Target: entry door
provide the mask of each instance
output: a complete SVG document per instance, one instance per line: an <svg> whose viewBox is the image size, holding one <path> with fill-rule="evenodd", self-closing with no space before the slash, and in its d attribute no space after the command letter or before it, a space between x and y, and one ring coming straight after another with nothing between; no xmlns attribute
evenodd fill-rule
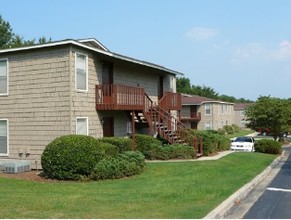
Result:
<svg viewBox="0 0 291 220"><path fill-rule="evenodd" d="M114 135L114 118L112 117L103 117L103 136L106 137L113 137Z"/></svg>
<svg viewBox="0 0 291 220"><path fill-rule="evenodd" d="M197 107L192 105L191 107L190 105L190 116L191 118L196 117L197 113Z"/></svg>
<svg viewBox="0 0 291 220"><path fill-rule="evenodd" d="M102 84L104 85L103 88L103 102L106 104L111 104L112 90L110 89L112 89L111 85L113 84L113 67L112 63L104 62L102 68Z"/></svg>
<svg viewBox="0 0 291 220"><path fill-rule="evenodd" d="M160 100L163 96L164 91L163 86L163 78L165 77L161 76L158 76L158 99Z"/></svg>
<svg viewBox="0 0 291 220"><path fill-rule="evenodd" d="M113 82L113 64L108 62L103 62L102 69L102 83L105 84L112 84Z"/></svg>

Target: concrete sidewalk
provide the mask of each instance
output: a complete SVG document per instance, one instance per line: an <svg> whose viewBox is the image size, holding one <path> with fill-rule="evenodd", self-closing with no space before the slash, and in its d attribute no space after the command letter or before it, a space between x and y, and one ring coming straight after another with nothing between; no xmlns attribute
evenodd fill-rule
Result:
<svg viewBox="0 0 291 220"><path fill-rule="evenodd" d="M166 162L164 163L173 162L182 162L191 161L196 162L200 161L213 160L217 160L229 154L234 152L235 151L226 150L228 151L218 152L217 155L211 156L204 156L197 159L181 159L165 160L146 160L146 162L151 163L157 163L161 162L159 163Z"/></svg>

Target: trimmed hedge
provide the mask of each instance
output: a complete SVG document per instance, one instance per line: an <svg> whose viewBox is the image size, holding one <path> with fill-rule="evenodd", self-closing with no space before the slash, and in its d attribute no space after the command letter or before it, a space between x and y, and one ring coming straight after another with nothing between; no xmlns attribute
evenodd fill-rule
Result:
<svg viewBox="0 0 291 220"><path fill-rule="evenodd" d="M44 172L48 177L63 180L74 180L81 179L82 177L90 175L93 169L100 160L104 158L106 151L102 148L98 148L98 143L97 139L89 136L81 135L68 135L57 138L48 145L45 149L41 157L41 161L42 167Z"/></svg>
<svg viewBox="0 0 291 220"><path fill-rule="evenodd" d="M155 138L149 135L140 134L136 134L135 136L136 142L136 149L142 153L145 157L147 159L149 159L153 153L153 149L151 145L157 145L161 146L162 144L162 142Z"/></svg>
<svg viewBox="0 0 291 220"><path fill-rule="evenodd" d="M255 143L255 151L258 152L270 154L281 154L282 152L282 144L280 142L270 139L263 139L261 140L256 140Z"/></svg>
<svg viewBox="0 0 291 220"><path fill-rule="evenodd" d="M120 153L127 151L131 151L132 149L132 139L128 138L120 137L104 137L100 139L99 140L99 141L109 143L116 146L118 150L119 154Z"/></svg>
<svg viewBox="0 0 291 220"><path fill-rule="evenodd" d="M139 152L127 151L115 157L109 157L105 158L98 163L93 170L92 174L91 174L90 178L94 180L111 179L117 179L141 173L143 171L145 164L144 160L144 156Z"/></svg>
<svg viewBox="0 0 291 220"><path fill-rule="evenodd" d="M203 154L204 156L208 156L214 153L221 151L228 150L230 145L230 139L222 135L217 134L212 131L202 130L191 130L191 132L194 136L203 138Z"/></svg>

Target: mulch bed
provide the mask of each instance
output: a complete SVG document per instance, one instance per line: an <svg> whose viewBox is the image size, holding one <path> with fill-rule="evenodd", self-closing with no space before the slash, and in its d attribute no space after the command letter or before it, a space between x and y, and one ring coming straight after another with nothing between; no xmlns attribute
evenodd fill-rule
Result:
<svg viewBox="0 0 291 220"><path fill-rule="evenodd" d="M44 177L41 172L37 171L30 171L28 172L27 172L15 174L0 173L0 177L9 178L19 179L24 180L28 180L40 182L60 182L59 180L55 180L49 179Z"/></svg>

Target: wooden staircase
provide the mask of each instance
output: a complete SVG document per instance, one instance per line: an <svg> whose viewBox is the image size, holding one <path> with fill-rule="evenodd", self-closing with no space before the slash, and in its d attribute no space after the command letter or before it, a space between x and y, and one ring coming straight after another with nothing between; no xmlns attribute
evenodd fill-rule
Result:
<svg viewBox="0 0 291 220"><path fill-rule="evenodd" d="M156 137L159 136L164 139L171 144L183 144L193 146L195 151L195 157L197 158L203 156L203 146L202 139L197 138L191 134L186 126L175 116L171 115L170 110L168 111L161 107L162 106L163 98L160 100L158 105L154 104L147 94L145 94L145 106L144 110L135 114L135 122L140 124L144 124L146 123L149 127L149 134L150 134Z"/></svg>
<svg viewBox="0 0 291 220"><path fill-rule="evenodd" d="M145 92L143 88L117 84L103 84L101 85L95 85L95 89L96 111L109 111L113 110L118 111L126 111L132 120L133 124L146 127L149 129L149 134L155 136L160 136L171 144L177 143L190 145L194 147L196 153L196 157L202 156L203 152L202 139L198 139L190 133L188 128L180 121L180 112L182 108L181 99L181 94L165 92L163 96L156 105ZM171 115L171 111L179 111L179 116Z"/></svg>

